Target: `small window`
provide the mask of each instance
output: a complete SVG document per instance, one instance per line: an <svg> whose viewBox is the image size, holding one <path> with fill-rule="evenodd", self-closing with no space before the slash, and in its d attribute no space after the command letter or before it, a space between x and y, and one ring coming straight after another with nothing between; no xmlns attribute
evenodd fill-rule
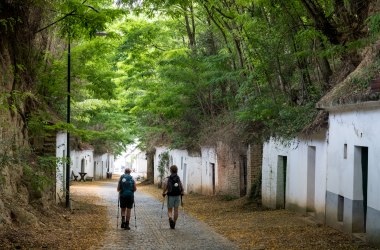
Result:
<svg viewBox="0 0 380 250"><path fill-rule="evenodd" d="M337 218L338 222L343 222L344 206L344 197L340 195L338 197L338 211Z"/></svg>
<svg viewBox="0 0 380 250"><path fill-rule="evenodd" d="M347 144L344 144L344 159L347 159Z"/></svg>

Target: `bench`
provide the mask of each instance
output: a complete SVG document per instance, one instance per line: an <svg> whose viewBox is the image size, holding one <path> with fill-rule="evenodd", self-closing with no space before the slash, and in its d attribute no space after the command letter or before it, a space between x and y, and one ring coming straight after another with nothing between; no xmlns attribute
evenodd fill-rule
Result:
<svg viewBox="0 0 380 250"><path fill-rule="evenodd" d="M93 181L94 177L86 177L86 181Z"/></svg>
<svg viewBox="0 0 380 250"><path fill-rule="evenodd" d="M78 176L79 175L75 175L73 171L72 172L72 176L74 179L74 181L79 181L77 180Z"/></svg>

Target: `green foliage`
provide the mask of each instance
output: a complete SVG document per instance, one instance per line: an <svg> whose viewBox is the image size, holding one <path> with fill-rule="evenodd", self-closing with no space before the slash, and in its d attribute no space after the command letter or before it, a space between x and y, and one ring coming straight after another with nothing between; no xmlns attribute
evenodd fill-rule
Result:
<svg viewBox="0 0 380 250"><path fill-rule="evenodd" d="M69 36L71 44L72 84L71 98L72 102L72 124L68 126L55 120L64 120L66 113L66 102L67 58L59 53L46 54L47 67L40 67L37 92L22 100L41 100L58 114L58 118L43 112L34 112L28 115L29 127L37 133L59 129L69 130L72 134L96 146L97 152L108 151L119 152L137 136L144 146L162 143L181 148L195 148L200 144L204 134L218 129L205 129L206 125L221 121L220 127L238 123L241 134L260 128L261 139L274 134L289 137L296 135L313 119L316 113L314 105L327 90L333 66L339 65L342 55L353 53L371 42L364 36L355 39L346 31L347 25L341 16L334 14L338 4L333 1L319 2L320 18L325 18L339 32L348 36L344 43L336 42L306 8L303 1L212 1L165 1L149 0L145 1L123 0L118 8L114 8L111 0L68 0L55 2L55 12L56 29L65 41ZM374 15L367 20L372 32L377 33L378 15ZM355 6L346 1L342 8L353 11ZM105 37L94 37L97 31L106 31L109 35ZM22 73L25 69L19 62L17 69ZM368 80L363 84L354 80L354 84L366 86ZM136 12L126 16L130 10ZM49 124L52 119L56 125ZM222 117L233 117L226 120Z"/></svg>
<svg viewBox="0 0 380 250"><path fill-rule="evenodd" d="M371 35L376 36L380 33L380 13L376 13L369 17L367 20L369 24L369 28Z"/></svg>
<svg viewBox="0 0 380 250"><path fill-rule="evenodd" d="M21 147L14 147L15 143L12 138L7 140L3 139L0 143L0 170L6 166L22 166L23 172L23 184L29 188L30 192L38 196L33 198L39 198L44 190L49 187L55 183L55 177L54 175L57 164L57 157L39 156L35 157L33 153L29 148L20 146ZM0 179L0 184L2 184L4 180L3 175Z"/></svg>
<svg viewBox="0 0 380 250"><path fill-rule="evenodd" d="M3 30L4 28L5 32L9 31L13 32L14 30L15 23L17 22L15 18L13 17L8 17L10 18L0 19L0 27L1 25Z"/></svg>
<svg viewBox="0 0 380 250"><path fill-rule="evenodd" d="M97 32L106 30L107 24L122 14L122 11L112 8L107 8L107 6L112 6L113 1L109 0L92 0L87 1L71 0L64 1L60 1L54 5L58 14L54 23L59 27L59 32L62 37L69 37L72 39L76 39L82 37L91 38L95 36Z"/></svg>
<svg viewBox="0 0 380 250"><path fill-rule="evenodd" d="M57 157L48 157L39 157L34 161L23 164L24 179L23 180L25 185L29 187L35 197L33 198L40 198L42 192L43 192L49 187L55 183L55 169L57 165Z"/></svg>
<svg viewBox="0 0 380 250"><path fill-rule="evenodd" d="M291 106L284 101L286 100L275 102L271 99L265 98L256 98L251 101L255 104L248 105L246 109L237 112L237 119L241 121L251 122L255 122L266 125L264 126L270 130L266 133L262 130L262 137L265 138L265 136L269 134L281 136L285 138L291 138L298 134L304 127L312 122L317 113L313 103L302 106Z"/></svg>

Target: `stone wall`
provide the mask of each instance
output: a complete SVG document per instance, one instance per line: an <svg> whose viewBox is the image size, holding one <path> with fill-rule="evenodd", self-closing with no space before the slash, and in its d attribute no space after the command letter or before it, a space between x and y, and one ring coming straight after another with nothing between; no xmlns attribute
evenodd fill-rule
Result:
<svg viewBox="0 0 380 250"><path fill-rule="evenodd" d="M253 182L254 183L261 183L261 173L262 163L263 145L261 144L253 144L248 147L247 154L247 160L248 164L247 169L248 169L247 188L247 196L251 195ZM259 187L261 194L261 184Z"/></svg>
<svg viewBox="0 0 380 250"><path fill-rule="evenodd" d="M216 189L216 193L219 194L231 195L239 197L241 196L241 171L240 167L242 163L243 164L241 156L246 156L246 151L243 147L239 146L233 147L222 142L218 142L216 147L218 163L218 183Z"/></svg>

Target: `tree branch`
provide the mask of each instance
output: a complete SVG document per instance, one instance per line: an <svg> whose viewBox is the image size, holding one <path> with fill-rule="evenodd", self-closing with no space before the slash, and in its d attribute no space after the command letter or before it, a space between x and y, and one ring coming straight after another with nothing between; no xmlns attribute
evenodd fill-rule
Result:
<svg viewBox="0 0 380 250"><path fill-rule="evenodd" d="M35 32L35 34L40 32L50 27L63 20L69 16L75 13L77 9L76 9L66 14L62 17L59 19L48 25L43 28L42 28ZM86 5L84 4L88 1L86 0L84 0L82 3L82 5L84 5L92 9L94 9L94 11L99 12L92 7L93 6Z"/></svg>
<svg viewBox="0 0 380 250"><path fill-rule="evenodd" d="M76 10L75 10L71 11L72 12L66 14L62 17L59 19L48 25L43 28L42 28L35 32L36 33L38 33L50 27L63 20L69 16L75 13Z"/></svg>

